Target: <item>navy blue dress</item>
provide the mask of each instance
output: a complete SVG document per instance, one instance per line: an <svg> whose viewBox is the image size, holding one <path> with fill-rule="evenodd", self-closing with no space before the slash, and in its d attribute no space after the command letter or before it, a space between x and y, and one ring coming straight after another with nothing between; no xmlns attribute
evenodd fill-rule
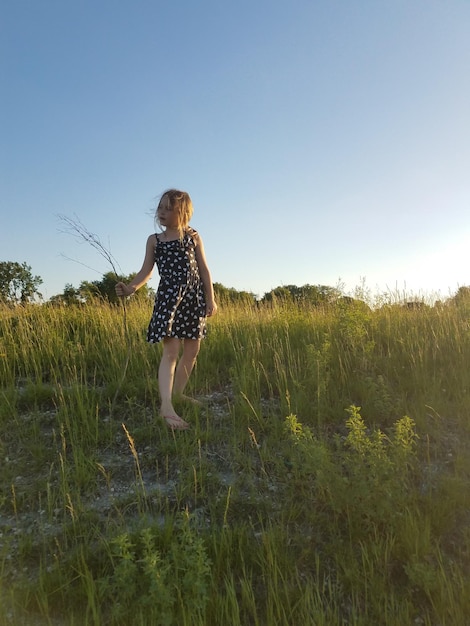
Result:
<svg viewBox="0 0 470 626"><path fill-rule="evenodd" d="M206 334L206 306L203 287L195 254L197 232L191 229L184 234L183 240L160 241L156 233L155 260L160 276L160 280L156 295L153 313L148 327L147 340L152 343L157 343L165 337L175 337L181 339L203 339Z"/></svg>

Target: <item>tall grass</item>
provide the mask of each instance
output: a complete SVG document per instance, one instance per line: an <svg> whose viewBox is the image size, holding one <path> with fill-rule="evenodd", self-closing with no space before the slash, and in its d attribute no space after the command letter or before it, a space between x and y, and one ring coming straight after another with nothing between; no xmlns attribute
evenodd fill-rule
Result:
<svg viewBox="0 0 470 626"><path fill-rule="evenodd" d="M470 399L470 329L466 307L449 304L410 310L393 303L373 310L352 302L322 309L275 303L270 306L226 305L212 321L188 389L203 405L180 405L192 427L187 433L171 433L159 418L156 374L161 347L144 342L150 305L129 301L125 330L120 308L104 304L82 307L34 306L0 311L0 624L141 625L396 625L411 624L464 626L470 622L470 461L468 456ZM131 357L122 383L130 341Z"/></svg>

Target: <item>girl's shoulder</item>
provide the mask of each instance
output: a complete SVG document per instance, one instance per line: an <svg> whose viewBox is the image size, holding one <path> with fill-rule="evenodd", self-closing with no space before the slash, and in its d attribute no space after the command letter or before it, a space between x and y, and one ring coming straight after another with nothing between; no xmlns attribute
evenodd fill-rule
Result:
<svg viewBox="0 0 470 626"><path fill-rule="evenodd" d="M148 246L155 246L159 238L158 237L158 233L153 233L148 236L146 244Z"/></svg>
<svg viewBox="0 0 470 626"><path fill-rule="evenodd" d="M188 227L186 230L186 235L192 239L194 241L195 245L197 245L199 241L199 235L198 231L191 227Z"/></svg>

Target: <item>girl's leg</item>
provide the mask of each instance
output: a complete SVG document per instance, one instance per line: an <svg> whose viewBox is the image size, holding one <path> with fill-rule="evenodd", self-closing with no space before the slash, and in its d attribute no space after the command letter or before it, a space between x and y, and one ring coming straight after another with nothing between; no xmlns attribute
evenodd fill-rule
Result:
<svg viewBox="0 0 470 626"><path fill-rule="evenodd" d="M174 378L174 383L173 390L175 395L182 396L187 383L195 364L200 347L200 340L192 339L185 339L183 342L183 351L177 366Z"/></svg>
<svg viewBox="0 0 470 626"><path fill-rule="evenodd" d="M163 338L163 351L158 373L158 379L161 402L161 413L166 422L171 428L178 429L185 429L189 427L188 423L176 414L172 402L172 394L175 376L175 370L180 348L180 340L176 338Z"/></svg>

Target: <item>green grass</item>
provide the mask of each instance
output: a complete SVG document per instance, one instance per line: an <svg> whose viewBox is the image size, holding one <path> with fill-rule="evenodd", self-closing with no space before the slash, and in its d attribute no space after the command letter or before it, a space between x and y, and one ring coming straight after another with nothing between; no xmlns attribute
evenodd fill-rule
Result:
<svg viewBox="0 0 470 626"><path fill-rule="evenodd" d="M470 331L468 307L450 304L410 310L394 304L372 309L347 304L323 309L276 304L264 307L227 305L213 318L188 390L203 401L201 408L182 403L179 407L193 427L189 432L171 433L158 416L157 371L161 347L144 342L150 307L130 300L124 324L123 308L104 305L55 308L47 305L0 310L0 624L87 625L260 625L386 625L467 626L470 613L470 458L468 454L470 402Z"/></svg>

